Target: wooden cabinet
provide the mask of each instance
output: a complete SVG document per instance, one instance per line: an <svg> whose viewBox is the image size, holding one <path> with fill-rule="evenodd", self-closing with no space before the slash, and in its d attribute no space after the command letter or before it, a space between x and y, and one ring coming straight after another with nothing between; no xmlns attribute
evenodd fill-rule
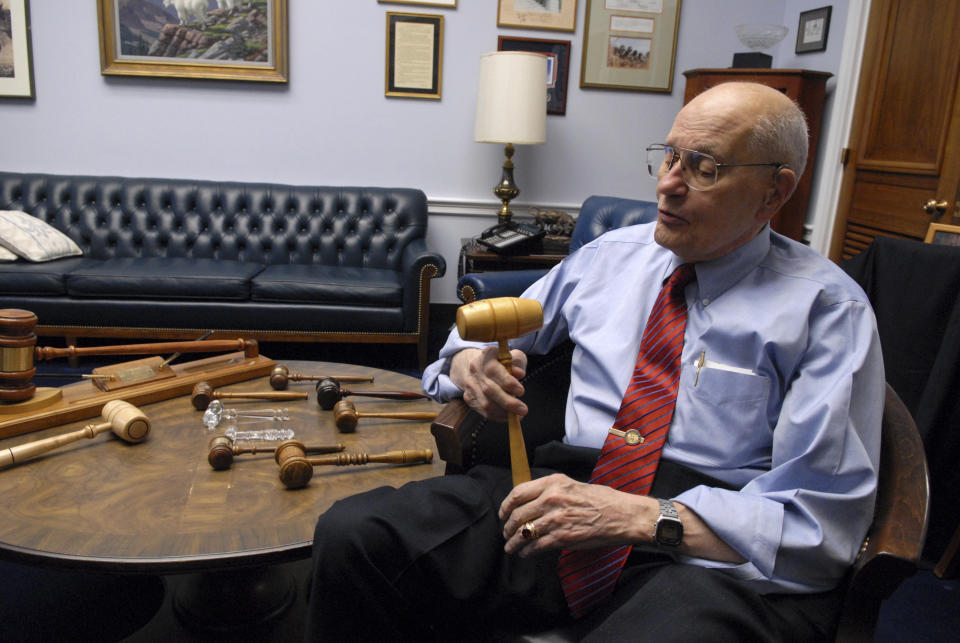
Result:
<svg viewBox="0 0 960 643"><path fill-rule="evenodd" d="M757 82L776 88L797 102L807 117L809 129L809 154L806 168L793 195L771 222L773 229L795 240L802 241L810 196L811 183L814 172L817 148L819 140L827 80L833 75L829 72L783 69L765 69L723 68L719 69L695 69L684 72L686 83L684 103L689 102L694 96L715 85L731 81Z"/></svg>

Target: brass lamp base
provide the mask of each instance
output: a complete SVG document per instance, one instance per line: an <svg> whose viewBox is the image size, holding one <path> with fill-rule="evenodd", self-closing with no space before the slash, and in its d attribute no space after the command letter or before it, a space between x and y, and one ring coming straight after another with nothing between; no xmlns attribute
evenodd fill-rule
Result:
<svg viewBox="0 0 960 643"><path fill-rule="evenodd" d="M505 147L505 161L502 167L502 174L499 182L493 189L495 196L501 200L502 205L498 213L498 224L503 225L509 223L513 214L509 207L509 202L518 196L520 192L514 181L513 173L514 167L512 160L514 152L514 147L511 143L507 143Z"/></svg>

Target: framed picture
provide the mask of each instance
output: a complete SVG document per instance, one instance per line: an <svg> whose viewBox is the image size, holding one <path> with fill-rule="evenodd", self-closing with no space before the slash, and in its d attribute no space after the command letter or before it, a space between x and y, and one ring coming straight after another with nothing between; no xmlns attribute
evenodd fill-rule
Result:
<svg viewBox="0 0 960 643"><path fill-rule="evenodd" d="M392 4L398 4L421 5L443 7L448 7L457 8L457 0L377 0L381 3Z"/></svg>
<svg viewBox="0 0 960 643"><path fill-rule="evenodd" d="M498 0L498 26L575 32L577 0Z"/></svg>
<svg viewBox="0 0 960 643"><path fill-rule="evenodd" d="M676 47L681 0L587 0L586 21L581 69L580 86L670 93L672 89Z"/></svg>
<svg viewBox="0 0 960 643"><path fill-rule="evenodd" d="M939 245L960 246L960 226L935 223L931 223L928 228L924 242Z"/></svg>
<svg viewBox="0 0 960 643"><path fill-rule="evenodd" d="M832 6L828 6L806 11L800 13L795 51L797 54L821 51L826 49Z"/></svg>
<svg viewBox="0 0 960 643"><path fill-rule="evenodd" d="M570 41L538 39L516 37L498 36L498 51L525 51L543 54L547 57L548 62L547 73L547 114L565 115L565 111L569 71Z"/></svg>
<svg viewBox="0 0 960 643"><path fill-rule="evenodd" d="M442 86L442 60L444 19L442 15L435 15L387 12L385 94L391 96L440 99Z"/></svg>
<svg viewBox="0 0 960 643"><path fill-rule="evenodd" d="M0 97L34 98L34 89L28 0L0 0Z"/></svg>
<svg viewBox="0 0 960 643"><path fill-rule="evenodd" d="M194 0L190 2L166 0L142 0L128 5L121 0L97 0L100 38L101 73L105 75L187 78L252 81L284 83L288 81L287 0Z"/></svg>

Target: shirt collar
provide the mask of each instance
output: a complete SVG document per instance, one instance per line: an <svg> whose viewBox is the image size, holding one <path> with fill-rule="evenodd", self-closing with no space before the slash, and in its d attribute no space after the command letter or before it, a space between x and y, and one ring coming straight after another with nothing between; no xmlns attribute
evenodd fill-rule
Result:
<svg viewBox="0 0 960 643"><path fill-rule="evenodd" d="M754 238L723 256L713 260L695 263L697 286L699 290L699 298L713 301L759 265L769 252L771 243L769 225L766 225ZM667 277L683 262L678 256L674 255Z"/></svg>

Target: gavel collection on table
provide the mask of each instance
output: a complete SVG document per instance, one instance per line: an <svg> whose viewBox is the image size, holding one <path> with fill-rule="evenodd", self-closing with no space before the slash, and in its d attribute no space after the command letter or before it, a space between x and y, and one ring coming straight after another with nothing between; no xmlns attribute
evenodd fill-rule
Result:
<svg viewBox="0 0 960 643"><path fill-rule="evenodd" d="M314 376L292 373L284 366L275 366L270 375L271 391L235 392L218 391L208 382L200 382L194 386L191 397L193 407L207 415L217 407L217 423L204 422L204 426L217 428L220 417L243 417L243 411L222 408L222 400L296 400L309 398L306 392L286 391L290 382L315 381L316 400L320 410L332 410L335 425L340 433L355 433L361 418L385 418L424 421L436 419L436 412L361 412L346 397L351 396L410 401L428 398L417 392L349 390L341 386L341 382L374 382L374 377L343 375ZM316 466L342 466L381 463L404 465L432 463L433 454L430 449L405 449L376 454L346 453L343 443L306 446L297 440L287 439L273 446L263 442L242 446L227 434L216 434L209 440L207 460L214 470L230 469L235 456L243 454L272 453L279 468L279 481L290 490L308 485ZM537 329L542 323L542 310L538 301L505 297L478 301L461 307L457 313L457 327L462 338L469 341L498 342L498 358L509 371L511 359L507 341ZM112 400L102 406L103 423L89 424L80 430L31 442L0 450L0 468L8 467L83 438L93 438L109 429L122 440L132 444L142 442L150 434L151 422L141 410L124 400ZM32 335L33 320L23 321L21 311L0 311L0 318L14 320L5 326L7 335L20 334L16 342L0 341L0 351L16 351L12 378L0 378L0 392L16 391L15 395L0 396L0 402L24 400L24 389L32 389L33 364L27 357L46 358L52 349L34 349L35 339ZM531 478L518 417L511 414L508 418L509 444L514 486ZM177 344L177 351L194 351L199 344L218 349L243 348L247 345L242 341L217 343L204 341ZM251 414L253 418L283 418L285 414ZM137 345L128 352L143 352L149 345ZM64 355L74 355L83 350L70 348ZM0 360L0 375L10 371Z"/></svg>

